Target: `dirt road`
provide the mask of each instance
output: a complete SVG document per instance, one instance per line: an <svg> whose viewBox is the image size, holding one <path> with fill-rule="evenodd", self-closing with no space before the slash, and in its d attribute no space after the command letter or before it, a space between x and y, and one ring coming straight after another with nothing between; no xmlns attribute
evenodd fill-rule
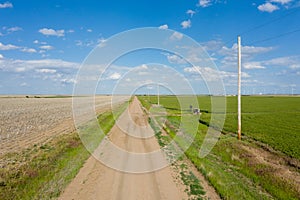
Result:
<svg viewBox="0 0 300 200"><path fill-rule="evenodd" d="M114 199L118 200L125 199L170 199L174 200L179 199L187 199L188 197L184 190L184 185L175 179L175 173L170 167L166 167L158 171L147 173L136 174L132 173L126 173L115 170L104 165L93 157L90 157L75 178L64 191L59 199L63 200L70 199ZM141 153L151 152L159 149L159 145L153 134L153 130L145 127L147 124L147 117L143 112L137 98L135 98L128 108L120 117L118 122L122 126L121 128L115 125L110 132L108 137L110 141L119 147L130 152ZM137 165L140 163L130 163L130 159L124 158L117 158L122 161L124 166ZM155 165L155 160L147 160L147 165ZM148 136L144 138L137 138L136 135ZM127 128L123 125L127 123Z"/></svg>

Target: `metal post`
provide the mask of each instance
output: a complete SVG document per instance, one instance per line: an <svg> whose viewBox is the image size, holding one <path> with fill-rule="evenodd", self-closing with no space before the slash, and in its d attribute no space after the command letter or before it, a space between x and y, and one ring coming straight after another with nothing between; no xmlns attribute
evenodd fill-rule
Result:
<svg viewBox="0 0 300 200"><path fill-rule="evenodd" d="M241 121L241 38L242 37L238 36L238 139L241 140L241 126L242 128Z"/></svg>

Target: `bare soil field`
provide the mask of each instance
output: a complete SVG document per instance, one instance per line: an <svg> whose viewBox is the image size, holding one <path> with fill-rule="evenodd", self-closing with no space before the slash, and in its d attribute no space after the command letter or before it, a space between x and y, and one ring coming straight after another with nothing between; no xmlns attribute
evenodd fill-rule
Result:
<svg viewBox="0 0 300 200"><path fill-rule="evenodd" d="M66 133L69 133L75 130L73 119L72 106L72 97L64 98L27 98L18 96L12 97L6 97L2 96L0 99L0 154L4 154L8 152L14 152L20 150L36 143L44 142L48 139L54 136ZM95 100L96 112L99 113L104 111L110 109L111 97L109 96L97 96ZM127 98L120 98L120 102L124 101Z"/></svg>

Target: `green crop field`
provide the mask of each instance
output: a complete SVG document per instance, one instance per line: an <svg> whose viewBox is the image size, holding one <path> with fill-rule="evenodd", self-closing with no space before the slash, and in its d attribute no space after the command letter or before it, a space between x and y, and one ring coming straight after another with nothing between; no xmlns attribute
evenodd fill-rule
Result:
<svg viewBox="0 0 300 200"><path fill-rule="evenodd" d="M300 160L300 97L289 97L257 96L242 96L242 134L269 145L273 148ZM237 129L237 97L227 97L226 100L227 109L225 122L223 132L227 132L236 133ZM173 96L162 96L160 99L160 104L170 112L175 114L179 114L183 111L188 108L189 103L185 102L183 106L179 110L179 101ZM202 122L209 124L211 119L212 111L210 102L211 102L210 96L198 96L199 108L203 111L200 118ZM152 103L157 103L157 98L153 96L144 99Z"/></svg>
<svg viewBox="0 0 300 200"><path fill-rule="evenodd" d="M189 109L191 97L160 96L160 103L164 109L166 109L168 124L163 125L169 134L176 142L181 147L185 146L185 140L184 136L175 136L177 131L179 130L180 122L185 115L184 125L182 128L185 135L190 133L195 125L199 128L192 143L185 153L198 169L215 188L219 194L224 199L300 199L299 185L295 181L282 176L280 169L271 163L281 160L283 168L290 169L298 178L300 151L299 147L300 141L300 97L242 96L242 120L243 124L242 131L243 134L242 141L238 141L235 136L237 128L237 97L226 97L226 102L227 110L223 133L209 155L204 158L199 158L199 151L202 144L207 133L208 127L212 115L220 115L220 112L212 113L211 102L211 97L207 96L197 96L202 115L192 115ZM151 112L151 104L157 104L157 97L153 96L140 96L139 98L143 106ZM269 163L261 162L255 158L256 154L260 152L267 152L267 155L273 155L273 160ZM290 166L290 160L296 163L296 167ZM249 148L254 151L249 153Z"/></svg>

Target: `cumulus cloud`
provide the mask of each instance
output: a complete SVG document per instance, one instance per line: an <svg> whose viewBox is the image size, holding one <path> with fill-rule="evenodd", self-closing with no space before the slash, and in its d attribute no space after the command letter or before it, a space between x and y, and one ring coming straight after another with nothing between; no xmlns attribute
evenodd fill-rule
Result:
<svg viewBox="0 0 300 200"><path fill-rule="evenodd" d="M39 73L48 73L53 74L57 72L57 70L53 69L36 69L35 71Z"/></svg>
<svg viewBox="0 0 300 200"><path fill-rule="evenodd" d="M207 7L211 5L211 0L199 0L198 4L197 5L197 6L205 8L203 7Z"/></svg>
<svg viewBox="0 0 300 200"><path fill-rule="evenodd" d="M91 29L87 29L87 32L92 32L94 30Z"/></svg>
<svg viewBox="0 0 300 200"><path fill-rule="evenodd" d="M32 60L20 60L6 59L2 59L0 63L0 68L6 71L22 72L27 71L38 69L53 69L51 68L57 69L55 68L64 69L78 69L80 65L79 63L70 62L59 59L52 59Z"/></svg>
<svg viewBox="0 0 300 200"><path fill-rule="evenodd" d="M88 47L92 47L95 46L96 42L92 40L87 39L84 41L80 40L76 40L75 43L76 46ZM105 43L103 42L99 44ZM99 42L98 40L97 42Z"/></svg>
<svg viewBox="0 0 300 200"><path fill-rule="evenodd" d="M221 49L224 44L223 43L221 40L212 40L202 43L201 44L203 48L207 51L216 51Z"/></svg>
<svg viewBox="0 0 300 200"><path fill-rule="evenodd" d="M192 18L193 16L196 12L190 9L188 10L187 10L186 14L190 15Z"/></svg>
<svg viewBox="0 0 300 200"><path fill-rule="evenodd" d="M121 75L122 74L120 74L116 72L112 74L106 79L111 80L116 80L120 79Z"/></svg>
<svg viewBox="0 0 300 200"><path fill-rule="evenodd" d="M289 68L293 70L300 69L300 64L292 64Z"/></svg>
<svg viewBox="0 0 300 200"><path fill-rule="evenodd" d="M19 49L20 47L10 44L8 44L6 45L0 42L0 50L10 50Z"/></svg>
<svg viewBox="0 0 300 200"><path fill-rule="evenodd" d="M7 31L8 32L10 33L23 30L21 27L16 27L18 26L14 27L8 28L6 29Z"/></svg>
<svg viewBox="0 0 300 200"><path fill-rule="evenodd" d="M255 54L265 53L273 50L275 48L271 47L266 47L248 46L242 46L242 54L246 56L250 54L250 55ZM231 48L224 46L219 50L219 54L222 55L236 55L237 51L238 44L237 46L236 42Z"/></svg>
<svg viewBox="0 0 300 200"><path fill-rule="evenodd" d="M24 82L19 85L22 87L30 86L25 82Z"/></svg>
<svg viewBox="0 0 300 200"><path fill-rule="evenodd" d="M172 54L167 54L167 58L170 63L177 64L186 64L187 62L185 60L178 56L174 54L170 55Z"/></svg>
<svg viewBox="0 0 300 200"><path fill-rule="evenodd" d="M63 84L71 84L76 83L76 80L73 78L64 78L60 80Z"/></svg>
<svg viewBox="0 0 300 200"><path fill-rule="evenodd" d="M138 69L148 69L148 66L145 64L143 64L139 66Z"/></svg>
<svg viewBox="0 0 300 200"><path fill-rule="evenodd" d="M178 32L174 32L170 37L171 40L181 40L183 38L183 34L182 34Z"/></svg>
<svg viewBox="0 0 300 200"><path fill-rule="evenodd" d="M168 25L166 24L159 26L159 29L163 30L168 29Z"/></svg>
<svg viewBox="0 0 300 200"><path fill-rule="evenodd" d="M283 4L281 5L287 4L293 1L294 0L272 0L269 2L278 3Z"/></svg>
<svg viewBox="0 0 300 200"><path fill-rule="evenodd" d="M9 8L13 8L13 4L9 2L6 2L1 4L0 2L0 9Z"/></svg>
<svg viewBox="0 0 300 200"><path fill-rule="evenodd" d="M25 47L20 50L23 52L32 53L36 53L37 51L36 50L32 48L27 48Z"/></svg>
<svg viewBox="0 0 300 200"><path fill-rule="evenodd" d="M191 20L189 19L187 20L186 20L182 22L181 23L181 27L184 29L190 28L191 26Z"/></svg>
<svg viewBox="0 0 300 200"><path fill-rule="evenodd" d="M275 49L272 47L250 46L242 46L242 59L244 64L243 65L244 69L263 69L267 66L266 65L265 63L258 62L254 62L254 59L256 55L261 55L259 54L267 53ZM237 63L237 44L233 44L232 47L228 47L224 46L218 51L217 50L217 55L223 56L223 57L220 61L222 68L229 68L236 67Z"/></svg>
<svg viewBox="0 0 300 200"><path fill-rule="evenodd" d="M184 72L194 75L196 75L195 78L199 80L203 78L206 81L219 81L225 79L236 79L237 77L237 73L224 71L219 70L208 67L205 67L195 66L193 67L188 67L184 68ZM243 72L241 77L248 78L251 76L247 73Z"/></svg>
<svg viewBox="0 0 300 200"><path fill-rule="evenodd" d="M40 46L39 48L45 50L50 50L54 49L54 47L49 45L42 45L44 46Z"/></svg>
<svg viewBox="0 0 300 200"><path fill-rule="evenodd" d="M272 13L274 11L279 9L279 8L278 6L273 4L269 2L264 3L266 4L262 4L257 7L258 9L259 10L263 12L267 12Z"/></svg>
<svg viewBox="0 0 300 200"><path fill-rule="evenodd" d="M243 66L245 69L265 69L265 67L260 64L262 63L258 62L247 62L249 63L244 63Z"/></svg>
<svg viewBox="0 0 300 200"><path fill-rule="evenodd" d="M264 69L267 67L284 67L294 70L300 69L300 67L299 62L300 58L296 56L289 56L285 57L280 57L267 60L250 62L245 62L242 66L246 69Z"/></svg>
<svg viewBox="0 0 300 200"><path fill-rule="evenodd" d="M277 66L291 66L299 63L300 58L296 56L289 56L285 57L281 57L275 58L268 60L262 62L266 65Z"/></svg>
<svg viewBox="0 0 300 200"><path fill-rule="evenodd" d="M0 56L0 60L4 58L4 57L1 53Z"/></svg>
<svg viewBox="0 0 300 200"><path fill-rule="evenodd" d="M63 37L65 32L64 30L57 30L45 28L41 29L40 28L39 32L44 35L48 36L52 36Z"/></svg>

